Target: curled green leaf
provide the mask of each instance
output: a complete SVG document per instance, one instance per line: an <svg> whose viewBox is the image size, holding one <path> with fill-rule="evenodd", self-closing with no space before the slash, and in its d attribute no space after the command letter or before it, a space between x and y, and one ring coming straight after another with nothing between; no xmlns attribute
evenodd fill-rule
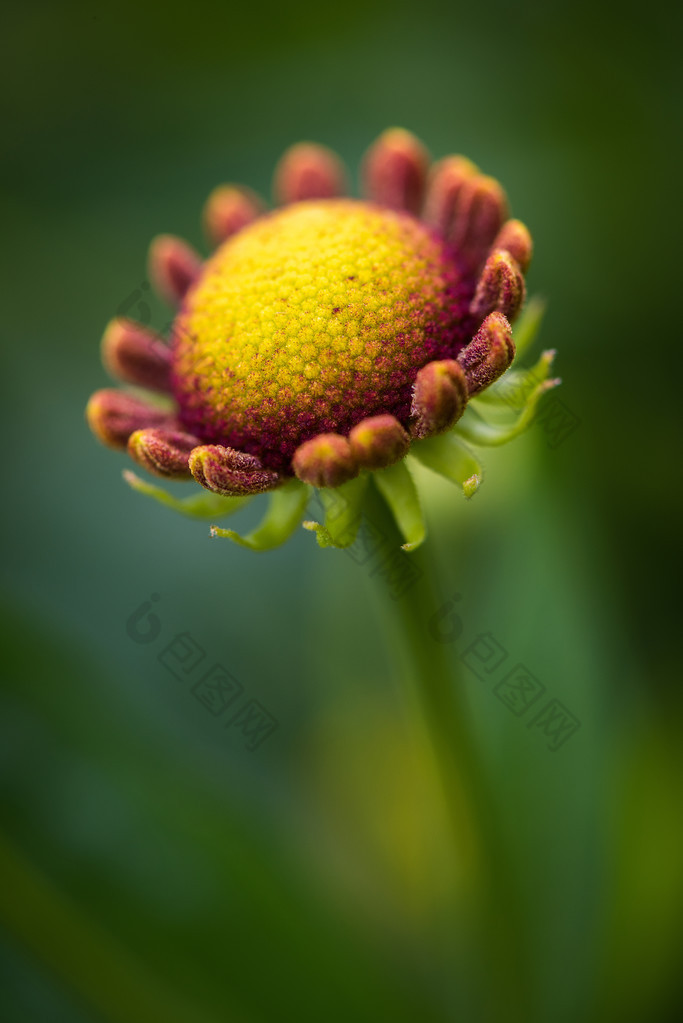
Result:
<svg viewBox="0 0 683 1023"><path fill-rule="evenodd" d="M466 497L471 498L481 485L483 477L483 468L469 448L452 431L414 444L411 449L411 455L428 468L461 487Z"/></svg>
<svg viewBox="0 0 683 1023"><path fill-rule="evenodd" d="M210 532L212 537L227 538L242 546L255 551L266 551L281 545L289 538L299 525L309 497L309 488L298 480L294 479L268 494L268 507L260 524L245 537L233 530L212 526Z"/></svg>
<svg viewBox="0 0 683 1023"><path fill-rule="evenodd" d="M334 489L324 488L317 491L324 513L324 520L323 524L309 519L303 523L304 528L315 533L319 546L343 548L351 546L356 538L362 517L363 501L368 481L368 476L364 474Z"/></svg>
<svg viewBox="0 0 683 1023"><path fill-rule="evenodd" d="M487 406L502 409L507 408L517 411L524 407L535 388L549 378L550 371L556 352L552 350L547 350L542 353L535 365L529 368L508 371L503 377L485 391L475 397L470 403L469 408L480 409Z"/></svg>
<svg viewBox="0 0 683 1023"><path fill-rule="evenodd" d="M547 306L546 300L538 296L533 296L527 303L516 323L513 332L514 343L517 357L520 356L532 346L539 332Z"/></svg>
<svg viewBox="0 0 683 1023"><path fill-rule="evenodd" d="M525 399L520 413L512 423L493 424L485 421L474 408L470 408L457 425L456 432L470 443L482 446L499 446L507 443L523 433L531 424L536 414L539 403L544 394L560 384L560 378L550 380L546 379L535 385Z"/></svg>
<svg viewBox="0 0 683 1023"><path fill-rule="evenodd" d="M130 470L123 470L123 477L131 488L153 499L179 513L189 517L201 519L213 519L232 515L250 501L252 497L226 497L206 491L196 492L183 498L178 498L161 488L142 479Z"/></svg>
<svg viewBox="0 0 683 1023"><path fill-rule="evenodd" d="M426 528L416 486L410 471L403 460L389 467L374 474L375 483L387 503L406 542L402 546L404 550L411 551L417 548L426 538Z"/></svg>

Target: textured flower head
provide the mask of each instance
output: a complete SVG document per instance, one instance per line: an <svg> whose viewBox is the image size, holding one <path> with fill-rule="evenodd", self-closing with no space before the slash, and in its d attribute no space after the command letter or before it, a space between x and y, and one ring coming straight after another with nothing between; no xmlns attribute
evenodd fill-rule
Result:
<svg viewBox="0 0 683 1023"><path fill-rule="evenodd" d="M471 494L479 482L475 461L457 437L499 443L521 425L486 432L471 421L472 401L507 371L515 353L511 324L524 302L524 274L531 258L531 239L522 222L507 219L507 203L500 185L461 156L448 157L430 169L426 151L410 133L395 128L384 133L367 153L363 166L364 200L344 198L346 174L337 156L320 146L300 143L285 154L275 173L277 208L271 211L249 190L226 184L213 191L204 210L205 231L217 250L204 262L185 242L162 235L151 244L149 273L160 294L178 307L169 342L138 323L119 317L108 326L103 339L104 365L127 383L173 396L173 408L117 390L97 391L87 407L91 428L105 444L126 449L138 464L160 477L197 480L218 499L179 502L129 473L131 484L189 513L225 514L259 492L274 491L265 533L279 542L299 521L311 487L323 488L327 505L360 507L370 473L396 512L418 503L404 457L409 453L458 482ZM540 388L527 395L521 418L528 420L547 380L550 358L546 355ZM417 545L424 529L412 513L413 526L403 525L409 547ZM341 543L330 523L317 528L321 542Z"/></svg>

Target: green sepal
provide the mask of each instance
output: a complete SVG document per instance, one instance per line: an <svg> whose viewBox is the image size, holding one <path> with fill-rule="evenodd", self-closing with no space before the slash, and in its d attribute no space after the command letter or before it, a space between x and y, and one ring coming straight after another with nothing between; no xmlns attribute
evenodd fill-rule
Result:
<svg viewBox="0 0 683 1023"><path fill-rule="evenodd" d="M534 296L527 303L513 329L513 340L515 345L516 357L520 356L532 346L539 332L547 306L546 300L538 296Z"/></svg>
<svg viewBox="0 0 683 1023"><path fill-rule="evenodd" d="M519 415L512 423L504 423L494 424L484 421L474 406L470 405L455 428L455 432L469 442L481 446L499 446L509 442L524 432L531 424L536 414L538 404L544 394L560 384L560 379L547 379L555 352L550 351L544 353L535 367L526 374L515 391L510 391L505 403L508 407L521 408Z"/></svg>
<svg viewBox="0 0 683 1023"><path fill-rule="evenodd" d="M468 408L476 408L481 405L518 410L524 408L530 396L536 387L548 379L555 354L555 350L548 350L543 352L534 366L527 369L509 370L497 381L470 401Z"/></svg>
<svg viewBox="0 0 683 1023"><path fill-rule="evenodd" d="M296 479L292 479L277 489L268 494L269 503L265 514L259 525L244 537L233 530L211 525L211 537L227 538L242 546L255 551L266 551L281 545L290 537L299 525L309 497L310 488Z"/></svg>
<svg viewBox="0 0 683 1023"><path fill-rule="evenodd" d="M413 551L426 539L426 527L416 486L411 473L403 460L374 474L374 481L389 507L406 542L401 546L404 551Z"/></svg>
<svg viewBox="0 0 683 1023"><path fill-rule="evenodd" d="M315 533L319 546L326 547L346 548L352 545L356 538L362 517L363 501L368 482L368 475L362 475L336 488L321 488L316 491L324 511L324 524L309 520L303 522L304 528Z"/></svg>
<svg viewBox="0 0 683 1023"><path fill-rule="evenodd" d="M465 496L469 499L476 493L483 479L483 470L481 465L466 445L465 446L452 431L414 443L411 447L410 454L428 468L461 487Z"/></svg>
<svg viewBox="0 0 683 1023"><path fill-rule="evenodd" d="M200 490L183 498L177 498L160 487L143 480L130 470L123 470L123 477L132 489L153 499L179 513L189 517L201 519L213 519L233 514L252 500L252 496L236 497L226 497L204 490Z"/></svg>

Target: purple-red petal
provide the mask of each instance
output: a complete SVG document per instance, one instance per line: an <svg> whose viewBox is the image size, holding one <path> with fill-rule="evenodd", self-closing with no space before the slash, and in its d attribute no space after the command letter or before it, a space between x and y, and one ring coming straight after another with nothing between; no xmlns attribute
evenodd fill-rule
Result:
<svg viewBox="0 0 683 1023"><path fill-rule="evenodd" d="M362 173L365 194L371 200L384 206L417 214L422 207L429 162L427 150L411 132L396 128L385 131L368 150L364 159Z"/></svg>
<svg viewBox="0 0 683 1023"><path fill-rule="evenodd" d="M276 168L273 188L276 201L281 204L289 204L305 200L334 198L345 194L347 187L347 176L343 163L335 153L326 147L313 143L304 142L293 146L285 152Z"/></svg>
<svg viewBox="0 0 683 1023"><path fill-rule="evenodd" d="M105 331L102 341L102 356L105 367L112 375L129 383L159 391L169 391L170 361L170 350L159 335L155 332L130 319L120 317L111 321Z"/></svg>
<svg viewBox="0 0 683 1023"><path fill-rule="evenodd" d="M231 448L218 445L204 445L193 449L189 461L189 468L195 479L207 489L224 496L248 496L274 489L282 483L282 478L278 473L264 468L258 457Z"/></svg>
<svg viewBox="0 0 683 1023"><path fill-rule="evenodd" d="M349 440L339 434L330 433L319 435L301 444L294 454L292 464L296 476L303 481L317 487L336 487L354 478L359 472L359 466L354 456Z"/></svg>
<svg viewBox="0 0 683 1023"><path fill-rule="evenodd" d="M172 235L159 235L151 242L148 259L148 272L153 285L160 296L172 306L178 306L201 271L202 260L195 250L186 242Z"/></svg>
<svg viewBox="0 0 683 1023"><path fill-rule="evenodd" d="M461 197L458 212L453 230L452 239L460 254L473 269L480 267L484 262L493 242L505 219L508 207L507 199L501 185L493 178L482 175L477 175L465 183Z"/></svg>
<svg viewBox="0 0 683 1023"><path fill-rule="evenodd" d="M506 251L513 257L520 267L523 273L527 272L530 264L533 250L533 242L529 231L521 221L514 219L510 219L504 223L493 244L493 249Z"/></svg>
<svg viewBox="0 0 683 1023"><path fill-rule="evenodd" d="M211 193L204 206L203 221L206 234L212 244L217 245L234 235L256 219L265 211L265 204L261 198L246 187L230 185L223 185L218 187Z"/></svg>
<svg viewBox="0 0 683 1023"><path fill-rule="evenodd" d="M502 312L509 320L514 319L522 305L525 295L525 287L524 278L516 260L507 251L496 251L491 254L487 260L476 288L475 294L470 306L470 313L479 320L494 311Z"/></svg>
<svg viewBox="0 0 683 1023"><path fill-rule="evenodd" d="M485 389L506 371L514 357L515 349L509 322L501 312L495 312L487 316L473 339L460 353L457 360L465 372L470 397Z"/></svg>
<svg viewBox="0 0 683 1023"><path fill-rule="evenodd" d="M449 156L440 161L433 167L428 183L423 218L429 225L435 228L448 240L452 239L465 184L479 173L476 165L463 156Z"/></svg>
<svg viewBox="0 0 683 1023"><path fill-rule="evenodd" d="M129 438L127 448L130 455L139 465L148 471L162 477L176 479L191 478L189 467L189 454L199 443L196 437L177 430L154 428L146 428L134 432Z"/></svg>
<svg viewBox="0 0 683 1023"><path fill-rule="evenodd" d="M387 414L383 414L363 420L352 429L348 438L352 455L356 463L363 468L373 470L388 467L403 458L410 446L410 436L395 417Z"/></svg>
<svg viewBox="0 0 683 1023"><path fill-rule="evenodd" d="M411 434L419 440L442 432L451 427L463 415L468 399L468 388L465 372L456 360L441 360L429 363L418 372L414 386L411 408Z"/></svg>
<svg viewBox="0 0 683 1023"><path fill-rule="evenodd" d="M92 431L103 444L118 449L125 449L131 434L137 430L149 427L158 427L173 428L176 419L171 413L154 407L131 395L114 389L103 389L93 394L86 408L86 417Z"/></svg>

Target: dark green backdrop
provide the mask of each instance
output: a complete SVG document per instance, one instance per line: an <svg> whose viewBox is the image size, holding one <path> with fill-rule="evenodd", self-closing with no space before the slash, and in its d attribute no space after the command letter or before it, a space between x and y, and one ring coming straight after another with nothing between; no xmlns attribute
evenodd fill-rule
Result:
<svg viewBox="0 0 683 1023"><path fill-rule="evenodd" d="M486 485L468 506L452 491L434 487L430 519L446 597L457 590L467 634L491 633L581 720L579 732L556 754L467 673L464 677L522 886L538 1021L675 1019L683 916L679 623L680 452L677 432L680 264L680 165L679 15L671 9L601 3L293 3L156 5L20 3L6 13L1 54L3 427L5 461L0 873L1 1015L6 1021L433 1020L484 1018L457 995L457 966L438 954L438 884L425 783L411 758L398 676L367 573L341 552L321 551L303 530L282 550L261 557L207 536L207 528L145 502L120 480L125 458L99 448L83 424L88 393L106 384L97 349L104 323L124 305L137 303L149 237L166 230L202 244L198 213L209 189L223 180L243 181L265 194L280 151L303 137L331 144L353 168L379 130L397 123L417 132L435 156L462 151L500 180L537 241L529 288L550 300L541 344L557 348L563 399L579 426L557 447L536 426L517 446L486 459ZM237 729L226 729L158 659L172 638L185 631L279 721L274 735L251 753ZM154 592L161 634L150 644L131 639L128 618ZM151 302L152 323L162 328L169 313Z"/></svg>

